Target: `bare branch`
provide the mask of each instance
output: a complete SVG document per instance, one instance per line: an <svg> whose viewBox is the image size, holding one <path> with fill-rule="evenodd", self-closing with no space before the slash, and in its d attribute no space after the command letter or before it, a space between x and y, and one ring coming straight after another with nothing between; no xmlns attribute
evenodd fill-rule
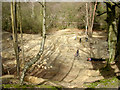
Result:
<svg viewBox="0 0 120 90"><path fill-rule="evenodd" d="M111 3L114 3L119 9L120 7L120 6L114 2Z"/></svg>
<svg viewBox="0 0 120 90"><path fill-rule="evenodd" d="M40 3L43 8L45 6L40 2L38 3Z"/></svg>
<svg viewBox="0 0 120 90"><path fill-rule="evenodd" d="M106 11L102 13L96 16L100 16L108 12Z"/></svg>

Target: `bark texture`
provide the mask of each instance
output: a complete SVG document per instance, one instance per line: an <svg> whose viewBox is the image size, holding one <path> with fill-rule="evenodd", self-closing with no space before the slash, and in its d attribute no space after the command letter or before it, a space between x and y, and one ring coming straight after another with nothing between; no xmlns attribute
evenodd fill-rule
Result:
<svg viewBox="0 0 120 90"><path fill-rule="evenodd" d="M106 19L108 26L108 40L109 54L109 60L107 61L107 65L111 62L113 62L115 58L116 49L117 39L117 32L116 21L115 17L116 19L115 12L115 6L112 2L108 2L106 3L107 9L107 21Z"/></svg>
<svg viewBox="0 0 120 90"><path fill-rule="evenodd" d="M23 82L25 75L26 71L35 63L39 60L42 54L43 54L45 41L46 35L46 19L45 21L46 17L45 19L46 13L45 15L46 9L45 0L43 0L42 6L43 10L43 33L42 38L43 36L41 46L39 51L35 58L34 58L29 62L26 64L22 73L20 80L20 84L23 84Z"/></svg>
<svg viewBox="0 0 120 90"><path fill-rule="evenodd" d="M17 74L19 77L20 67L19 58L18 45L18 37L17 32L18 28L17 23L17 17L18 19L17 14L17 3L16 2L12 2L11 5L11 12L12 26L13 40L13 45L15 53L17 65L16 66L17 70Z"/></svg>

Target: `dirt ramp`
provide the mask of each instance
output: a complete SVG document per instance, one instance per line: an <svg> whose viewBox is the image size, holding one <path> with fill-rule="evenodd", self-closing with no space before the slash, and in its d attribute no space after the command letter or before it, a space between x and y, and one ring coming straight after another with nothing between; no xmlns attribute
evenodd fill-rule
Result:
<svg viewBox="0 0 120 90"><path fill-rule="evenodd" d="M108 58L107 45L105 37L99 36L97 33L94 38L89 38L86 42L86 38L84 32L85 31L80 30L72 29L74 30L68 29L64 29L66 30L60 30L56 32L52 35L47 35L46 41L45 44L45 49L41 59L37 62L29 69L27 73L28 75L32 75L40 78L49 79L55 81L60 81L59 83L66 86L75 87L82 87L84 82L91 81L93 81L93 78L90 79L90 77L95 75L98 76L99 76L99 72L98 71L93 69L95 67L96 69L97 65L97 63L94 67L93 64L87 60L88 57L101 58L103 57ZM25 54L26 62L26 64L28 59L28 61L36 55L39 50L39 44L41 41L41 37L38 35L24 35L24 40ZM4 53L8 53L9 51L8 52L4 51ZM103 78L101 77L97 78L99 79ZM104 49L105 47L106 49L106 50ZM81 42L80 40L81 37ZM98 49L99 47L99 51Z"/></svg>

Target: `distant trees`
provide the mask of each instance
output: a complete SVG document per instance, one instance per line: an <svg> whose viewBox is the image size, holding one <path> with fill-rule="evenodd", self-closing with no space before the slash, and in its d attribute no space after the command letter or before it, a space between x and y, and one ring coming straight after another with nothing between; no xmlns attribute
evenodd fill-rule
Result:
<svg viewBox="0 0 120 90"><path fill-rule="evenodd" d="M88 34L88 36L92 37L93 30L93 26L94 22L95 14L97 4L97 0L96 1L96 2L94 6L94 10L92 12L92 3L89 3L89 7L88 8L88 3L86 3L86 34Z"/></svg>
<svg viewBox="0 0 120 90"><path fill-rule="evenodd" d="M48 1L46 11L46 16L47 30L54 28L59 29L57 30L68 28L72 28L85 29L86 23L86 3L82 2L76 3L72 2L67 3L51 2L49 3ZM38 14L42 12L42 7L36 2L31 2L27 3L24 2L22 3L21 4L22 25L22 28L24 33L41 33L42 27L42 17L41 13L40 15ZM9 14L9 3L3 3L3 12L2 10L3 18L2 16L3 21L3 25L2 26L4 30L9 31L10 31L11 27L9 23L11 19L9 19L10 15ZM87 3L88 11L88 27L91 27L93 16L92 18L95 4L95 2L89 2ZM94 21L94 22L99 24L104 22L104 18L100 19L95 16ZM93 28L95 28L96 24L92 23L94 24ZM100 30L98 27L96 28ZM18 29L18 33L20 32ZM31 7L33 6L34 8ZM104 25L103 23L102 25ZM103 29L105 29L104 27Z"/></svg>

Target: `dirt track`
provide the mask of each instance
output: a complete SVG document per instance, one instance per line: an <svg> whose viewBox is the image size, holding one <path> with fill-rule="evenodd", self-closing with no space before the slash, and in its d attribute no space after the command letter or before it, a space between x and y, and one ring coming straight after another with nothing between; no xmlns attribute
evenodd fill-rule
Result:
<svg viewBox="0 0 120 90"><path fill-rule="evenodd" d="M91 82L105 78L101 75L99 69L105 66L105 62L93 62L87 61L88 56L89 57L100 58L108 58L107 44L106 39L105 32L94 32L93 34L93 38L88 39L88 42L85 41L85 35L83 31L81 30L74 29L70 30L71 29L64 29L66 30L61 30L56 32L52 34L47 35L45 46L45 50L43 55L41 59L43 61L41 62L38 61L29 71L28 74L31 75L38 77L46 78L55 81L61 81L59 82L62 86L67 87L83 87L83 84L89 82ZM34 35L24 34L24 46L26 62L36 55L39 50L40 46L39 44L41 41L41 39L40 35ZM3 54L2 54L4 66L7 65L9 66L8 61L12 59L12 61L14 61L14 53L12 47L12 41L10 41L7 37L10 35L6 34L8 36L6 37L4 37L6 35L3 35ZM76 56L76 51L79 50L79 54L80 55ZM81 44L79 41L80 37L81 39ZM77 38L75 41L75 36L77 36ZM15 64L15 61L14 63L12 62L11 64ZM7 45L5 44L8 43ZM42 62L42 67L41 65Z"/></svg>

